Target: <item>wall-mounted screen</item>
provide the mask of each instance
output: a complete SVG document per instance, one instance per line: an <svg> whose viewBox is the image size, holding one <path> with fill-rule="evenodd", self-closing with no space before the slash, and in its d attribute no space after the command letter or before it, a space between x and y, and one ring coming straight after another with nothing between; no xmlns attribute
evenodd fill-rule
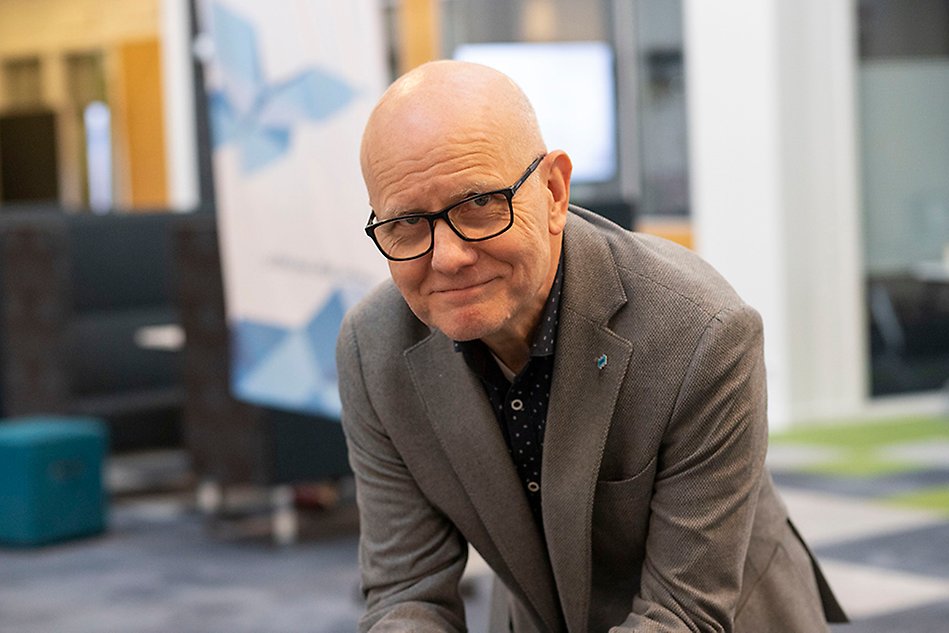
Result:
<svg viewBox="0 0 949 633"><path fill-rule="evenodd" d="M460 45L455 51L454 58L488 65L505 73L521 86L533 104L548 148L566 150L574 162L573 181L580 183L605 182L614 179L617 173L615 80L613 50L606 42L555 42L551 43L481 43Z"/></svg>

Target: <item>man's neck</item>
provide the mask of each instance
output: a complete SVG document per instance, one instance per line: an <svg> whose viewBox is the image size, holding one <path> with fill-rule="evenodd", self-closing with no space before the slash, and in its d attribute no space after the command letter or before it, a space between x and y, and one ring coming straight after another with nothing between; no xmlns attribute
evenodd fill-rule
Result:
<svg viewBox="0 0 949 633"><path fill-rule="evenodd" d="M509 337L506 339L497 340L499 335L482 339L493 354L498 359L508 368L516 374L520 372L528 363L530 356L530 336L523 338L516 336Z"/></svg>

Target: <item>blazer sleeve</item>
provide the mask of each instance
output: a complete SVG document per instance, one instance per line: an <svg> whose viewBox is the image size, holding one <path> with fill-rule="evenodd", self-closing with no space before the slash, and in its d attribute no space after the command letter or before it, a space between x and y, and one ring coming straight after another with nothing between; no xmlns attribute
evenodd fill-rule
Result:
<svg viewBox="0 0 949 633"><path fill-rule="evenodd" d="M425 633L459 632L466 630L463 603L457 588L467 560L467 543L446 517L430 504L417 485L388 434L370 399L355 328L351 317L343 322L337 345L337 363L342 404L342 422L347 441L350 463L354 473L360 521L359 555L366 611L359 623L359 631L376 633L411 631Z"/></svg>
<svg viewBox="0 0 949 633"><path fill-rule="evenodd" d="M762 330L759 315L747 305L721 311L709 320L691 356L661 445L639 593L625 622L611 631L616 633L692 631L731 632L763 473L767 442L766 393Z"/></svg>

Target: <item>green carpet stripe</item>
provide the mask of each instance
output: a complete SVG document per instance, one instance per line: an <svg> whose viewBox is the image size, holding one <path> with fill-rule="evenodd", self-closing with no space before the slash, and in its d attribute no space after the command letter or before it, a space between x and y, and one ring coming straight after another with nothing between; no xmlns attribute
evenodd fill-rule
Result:
<svg viewBox="0 0 949 633"><path fill-rule="evenodd" d="M927 417L907 417L860 423L841 422L833 424L798 427L786 432L775 433L770 437L773 443L811 444L825 446L851 448L876 448L892 444L933 439L949 439L949 416L931 416Z"/></svg>
<svg viewBox="0 0 949 633"><path fill-rule="evenodd" d="M920 465L915 463L882 459L873 454L862 451L842 452L837 460L814 464L801 468L802 472L818 475L840 477L874 477L892 475L920 470Z"/></svg>
<svg viewBox="0 0 949 633"><path fill-rule="evenodd" d="M934 511L949 515L949 486L940 486L928 488L913 492L888 498L886 502L904 507L908 507Z"/></svg>

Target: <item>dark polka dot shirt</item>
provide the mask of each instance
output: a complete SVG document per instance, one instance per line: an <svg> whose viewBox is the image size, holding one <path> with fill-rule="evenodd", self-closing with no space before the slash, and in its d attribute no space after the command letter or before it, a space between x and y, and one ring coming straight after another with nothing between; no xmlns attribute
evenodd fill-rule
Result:
<svg viewBox="0 0 949 633"><path fill-rule="evenodd" d="M543 444L553 365L563 279L562 259L532 342L530 358L527 365L509 381L485 344L480 341L456 342L455 349L463 354L467 364L480 379L497 418L511 457L522 483L533 514L538 525L542 525L541 470Z"/></svg>

